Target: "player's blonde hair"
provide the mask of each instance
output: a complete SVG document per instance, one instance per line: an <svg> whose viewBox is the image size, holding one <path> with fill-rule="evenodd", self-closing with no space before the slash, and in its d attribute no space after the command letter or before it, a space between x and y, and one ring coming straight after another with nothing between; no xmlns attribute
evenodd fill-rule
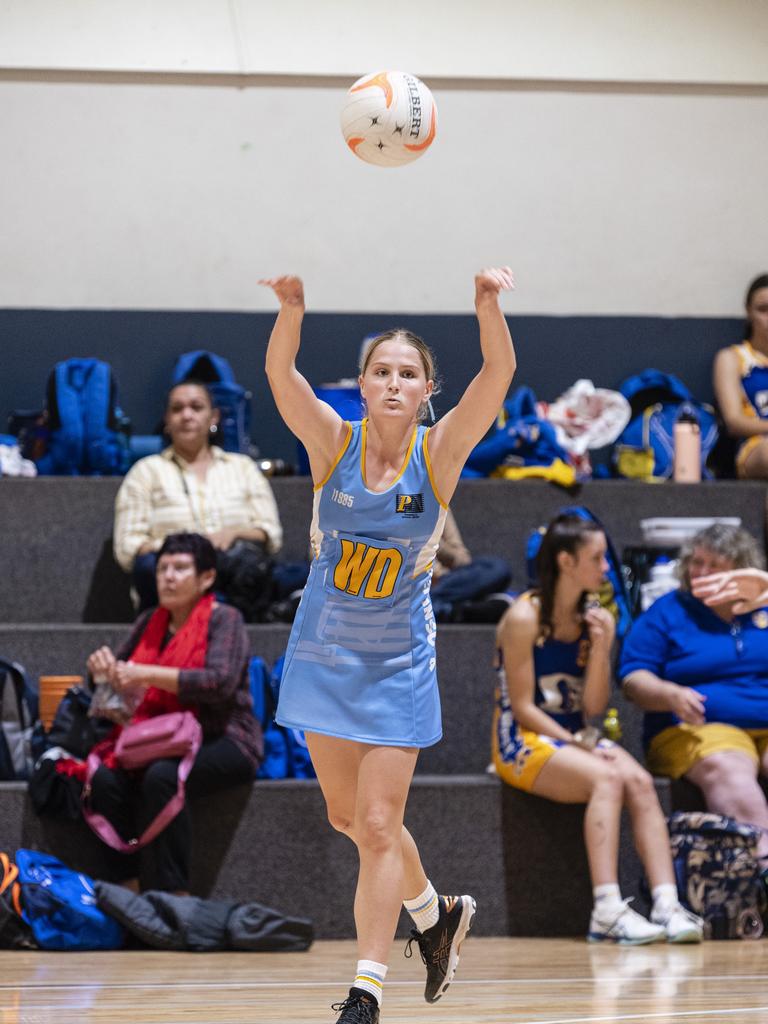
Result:
<svg viewBox="0 0 768 1024"><path fill-rule="evenodd" d="M423 339L406 328L394 328L373 337L363 351L360 364L360 375L363 376L377 348L383 343L389 341L398 341L407 344L416 350L425 373L426 380L433 383L432 398L440 391L435 358L433 352ZM421 422L425 419L429 408L428 402L422 402L419 407L417 414L417 421Z"/></svg>

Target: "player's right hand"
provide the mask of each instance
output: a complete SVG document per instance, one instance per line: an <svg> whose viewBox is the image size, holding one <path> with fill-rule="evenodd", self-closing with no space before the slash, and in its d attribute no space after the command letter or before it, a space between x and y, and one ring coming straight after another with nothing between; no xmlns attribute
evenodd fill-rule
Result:
<svg viewBox="0 0 768 1024"><path fill-rule="evenodd" d="M485 268L475 275L475 287L476 291L475 300L476 304L481 302L485 299L492 298L496 299L502 291L514 289L514 276L509 266Z"/></svg>
<svg viewBox="0 0 768 1024"><path fill-rule="evenodd" d="M286 306L304 308L304 296L303 281L296 275L284 275L266 279L260 279L258 283L272 289L283 307Z"/></svg>

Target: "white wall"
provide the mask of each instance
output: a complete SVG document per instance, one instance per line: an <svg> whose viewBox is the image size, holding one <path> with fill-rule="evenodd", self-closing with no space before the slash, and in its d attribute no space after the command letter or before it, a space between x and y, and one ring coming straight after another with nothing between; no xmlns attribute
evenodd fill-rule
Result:
<svg viewBox="0 0 768 1024"><path fill-rule="evenodd" d="M385 4L364 0L0 0L0 67L190 72L342 75L353 78L376 68L399 67L429 77L681 82L768 83L768 15L765 0L439 0L390 0Z"/></svg>
<svg viewBox="0 0 768 1024"><path fill-rule="evenodd" d="M465 36L456 33L461 20L436 16L437 3L416 4L412 21L397 20L406 5L392 0L383 28L380 5L358 3L348 23L330 17L350 3L184 0L185 21L179 22L179 3L133 0L131 20L124 0L0 0L0 67L120 67L231 68L341 73L349 63L349 77L314 78L0 71L0 307L272 309L272 298L254 284L259 276L292 269L305 275L311 307L322 310L470 311L472 271L485 263L512 263L520 282L510 312L738 316L746 281L768 267L766 200L768 173L768 87L488 81L503 63L541 79L637 75L700 78L704 61L713 80L768 75L768 63L754 59L765 43L765 3L702 0L478 2L461 6ZM337 117L350 76L382 62L388 45L411 70L434 69L439 112L439 135L431 151L412 167L384 171L358 162L342 143ZM368 20L367 48L354 49L362 40L361 8ZM435 35L423 34L421 19L431 12ZM485 82L461 80L482 70Z"/></svg>

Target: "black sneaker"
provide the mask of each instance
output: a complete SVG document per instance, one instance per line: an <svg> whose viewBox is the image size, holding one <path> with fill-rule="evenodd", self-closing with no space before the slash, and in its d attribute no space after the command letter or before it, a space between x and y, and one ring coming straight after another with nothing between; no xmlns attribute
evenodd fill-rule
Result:
<svg viewBox="0 0 768 1024"><path fill-rule="evenodd" d="M380 1013L378 1004L372 996L364 990L353 987L350 991L347 999L340 1003L332 1004L331 1009L341 1014L336 1024L379 1024L379 1017Z"/></svg>
<svg viewBox="0 0 768 1024"><path fill-rule="evenodd" d="M472 925L476 908L475 900L470 895L455 897L439 897L439 918L436 924L422 933L413 928L405 950L406 957L412 956L411 945L414 940L418 944L422 960L426 966L427 978L424 995L426 1002L431 1003L438 1001L445 992L453 979L459 960L460 947Z"/></svg>

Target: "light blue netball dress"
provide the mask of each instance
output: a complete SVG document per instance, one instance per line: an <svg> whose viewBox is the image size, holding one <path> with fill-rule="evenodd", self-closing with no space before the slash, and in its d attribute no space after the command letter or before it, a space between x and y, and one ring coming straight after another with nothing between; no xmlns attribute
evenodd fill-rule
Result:
<svg viewBox="0 0 768 1024"><path fill-rule="evenodd" d="M315 488L311 536L314 559L288 643L276 717L281 725L372 744L423 747L436 743L442 735L435 652L436 627L430 597L432 565L448 509L436 495L427 448L428 428L415 427L400 474L384 492L373 492L365 484L366 420L349 424L346 439L326 479Z"/></svg>

